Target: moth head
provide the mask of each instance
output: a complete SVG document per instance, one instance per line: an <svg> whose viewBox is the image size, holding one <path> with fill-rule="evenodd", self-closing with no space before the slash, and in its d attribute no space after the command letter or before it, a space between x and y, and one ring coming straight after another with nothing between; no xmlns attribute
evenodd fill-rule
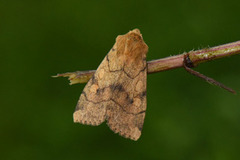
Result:
<svg viewBox="0 0 240 160"><path fill-rule="evenodd" d="M148 47L144 41L139 29L135 29L133 30L128 32L127 34L118 36L116 39L116 42L118 54L122 54L129 58L133 60L140 58L145 58L148 51Z"/></svg>

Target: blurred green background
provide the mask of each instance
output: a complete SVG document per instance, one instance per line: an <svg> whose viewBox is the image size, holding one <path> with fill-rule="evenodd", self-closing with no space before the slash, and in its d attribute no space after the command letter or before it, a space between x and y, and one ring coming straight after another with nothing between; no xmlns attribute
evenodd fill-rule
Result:
<svg viewBox="0 0 240 160"><path fill-rule="evenodd" d="M196 49L219 45L240 40L240 11L240 1L232 0L227 1L211 0L192 1L182 0L162 1L124 0L118 1L76 0L49 0L45 1L19 0L0 0L0 65L1 69L0 88L1 93L0 108L0 159L4 160L19 159L29 160L56 159L60 160L67 159L75 160L86 159L144 159L185 160L189 159L202 160L225 160L240 159L240 55L233 56L202 64L195 69L237 90L239 94L233 95L222 89L213 86L189 74L183 69L179 69L148 75L148 107L144 126L141 138L136 142L121 137L111 131L105 123L97 127L86 126L73 123L72 116L75 106L85 84L69 86L66 78L54 79L50 76L69 71L96 69L115 41L117 35L124 34L135 28L140 28L145 41L149 47L148 60L158 59Z"/></svg>

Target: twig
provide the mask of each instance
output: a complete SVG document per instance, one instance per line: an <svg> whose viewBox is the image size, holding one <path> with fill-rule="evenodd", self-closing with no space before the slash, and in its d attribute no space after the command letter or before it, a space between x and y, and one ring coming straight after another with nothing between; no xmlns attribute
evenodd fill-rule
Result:
<svg viewBox="0 0 240 160"><path fill-rule="evenodd" d="M196 72L189 68L194 67L195 67L199 64L204 62L226 57L233 55L240 54L240 41L230 43L210 48L198 50L196 51L192 51L178 55L164 58L150 61L147 62L148 66L148 74L164 71L177 68L183 67L189 72L197 76ZM69 72L61 74L57 74L57 75L52 77L69 77L68 79L70 80L70 84L85 83L88 81L95 72L95 70L90 70L88 71L83 71ZM235 93L232 89L227 87L216 81L199 73L202 76L198 76L201 78L205 77L204 79L208 81L210 80L210 83L214 84L228 90L229 91ZM191 71L188 70L190 69Z"/></svg>
<svg viewBox="0 0 240 160"><path fill-rule="evenodd" d="M228 91L231 93L236 94L236 91L232 89L217 81L212 78L206 76L198 72L193 70L185 65L184 66L185 70L192 74L193 75L203 79L204 80L211 84L215 85Z"/></svg>
<svg viewBox="0 0 240 160"><path fill-rule="evenodd" d="M68 80L70 81L70 85L80 83L84 83L88 82L88 81L92 76L95 72L95 70L91 70L87 71L82 71L70 72L59 74L55 75L57 76L51 76L55 78L58 77L69 77Z"/></svg>

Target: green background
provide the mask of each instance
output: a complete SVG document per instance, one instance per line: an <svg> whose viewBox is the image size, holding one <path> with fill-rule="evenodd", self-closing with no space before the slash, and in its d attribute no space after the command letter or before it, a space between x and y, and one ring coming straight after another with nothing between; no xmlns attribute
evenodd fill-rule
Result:
<svg viewBox="0 0 240 160"><path fill-rule="evenodd" d="M240 1L232 0L224 1L210 0L199 0L193 1L181 0L163 1L123 0L119 1L81 0L0 0L0 68L1 72L0 85L1 98L0 103L0 159L4 160L17 159L31 160L56 159L60 160L101 159L142 159L185 160L189 159L200 160L238 160L240 156L240 55L221 59L200 65L195 69L239 91L237 95L233 95L222 89L213 86L189 74L183 69L179 69L148 75L148 91L147 95L148 105L146 117L141 138L136 142L121 137L111 131L105 123L97 127L86 126L73 123L72 114L84 84L69 86L66 78L54 79L50 76L69 71L96 69L115 41L117 35L124 34L135 28L140 28L145 41L149 47L148 60L157 59L189 51L223 44L240 40Z"/></svg>

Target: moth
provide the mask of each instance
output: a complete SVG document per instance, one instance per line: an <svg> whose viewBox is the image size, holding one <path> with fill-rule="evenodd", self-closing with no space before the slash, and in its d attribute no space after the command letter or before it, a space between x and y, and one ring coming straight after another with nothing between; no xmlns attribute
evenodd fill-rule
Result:
<svg viewBox="0 0 240 160"><path fill-rule="evenodd" d="M146 109L146 93L147 71L147 67L146 56L148 51L148 47L144 41L139 29L134 29L126 34L117 36L116 41L112 48L103 60L92 77L88 82L82 92L79 99L73 116L74 122L90 125L97 126L106 121L111 130L126 138L129 138L133 140L138 140L141 135L141 132L143 127Z"/></svg>

